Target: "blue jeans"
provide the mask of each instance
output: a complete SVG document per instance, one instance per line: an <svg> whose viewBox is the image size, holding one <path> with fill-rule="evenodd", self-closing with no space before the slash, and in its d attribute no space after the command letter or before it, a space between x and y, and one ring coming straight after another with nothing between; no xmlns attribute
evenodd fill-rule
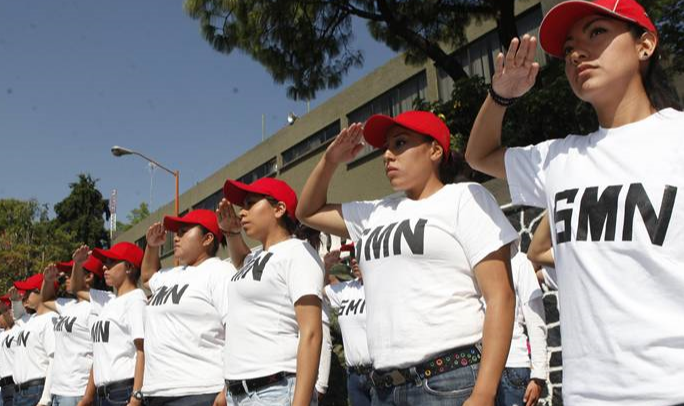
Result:
<svg viewBox="0 0 684 406"><path fill-rule="evenodd" d="M145 397L145 406L212 406L218 393L214 393L210 394L194 395L171 397L162 397L158 396L150 397Z"/></svg>
<svg viewBox="0 0 684 406"><path fill-rule="evenodd" d="M497 406L523 406L526 404L523 400L526 389L530 381L530 374L531 370L528 368L505 368L503 372L502 377L497 392L495 404Z"/></svg>
<svg viewBox="0 0 684 406"><path fill-rule="evenodd" d="M110 390L106 395L101 396L99 395L95 397L95 406L125 406L129 403L133 390L133 385L128 386Z"/></svg>
<svg viewBox="0 0 684 406"><path fill-rule="evenodd" d="M13 404L15 406L36 406L39 402L45 385L36 385L20 391L16 391L14 395Z"/></svg>
<svg viewBox="0 0 684 406"><path fill-rule="evenodd" d="M295 388L296 380L296 376L289 376L273 384L248 392L235 396L227 392L227 406L291 406L292 404ZM312 392L312 399L310 405L317 406L317 398Z"/></svg>
<svg viewBox="0 0 684 406"><path fill-rule="evenodd" d="M52 406L77 406L78 402L81 400L82 396L70 396L52 395Z"/></svg>
<svg viewBox="0 0 684 406"><path fill-rule="evenodd" d="M347 388L348 396L351 406L371 406L371 400L370 389L371 387L368 375L357 373L348 368L347 381Z"/></svg>
<svg viewBox="0 0 684 406"><path fill-rule="evenodd" d="M13 406L14 389L14 385L15 384L11 383L9 384L1 386L2 402L3 406Z"/></svg>
<svg viewBox="0 0 684 406"><path fill-rule="evenodd" d="M372 406L461 406L470 396L475 384L480 364L474 364L421 380L419 376L414 372L414 380L399 386L387 388L371 388Z"/></svg>

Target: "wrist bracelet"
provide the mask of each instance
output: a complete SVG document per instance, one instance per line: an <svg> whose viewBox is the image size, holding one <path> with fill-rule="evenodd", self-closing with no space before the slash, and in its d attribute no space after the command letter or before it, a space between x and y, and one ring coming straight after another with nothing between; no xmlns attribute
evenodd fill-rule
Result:
<svg viewBox="0 0 684 406"><path fill-rule="evenodd" d="M520 97L507 98L500 95L495 92L492 85L490 85L488 91L490 96L495 103L503 107L508 107L515 103L519 98Z"/></svg>

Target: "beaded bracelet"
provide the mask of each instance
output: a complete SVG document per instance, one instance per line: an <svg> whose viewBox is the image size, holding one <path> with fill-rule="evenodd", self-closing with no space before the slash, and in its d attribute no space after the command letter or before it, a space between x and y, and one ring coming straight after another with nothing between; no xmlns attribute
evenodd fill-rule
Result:
<svg viewBox="0 0 684 406"><path fill-rule="evenodd" d="M508 98L504 97L500 95L495 92L492 85L491 84L488 90L489 94L494 102L499 105L503 107L508 107L515 103L519 98L518 97Z"/></svg>

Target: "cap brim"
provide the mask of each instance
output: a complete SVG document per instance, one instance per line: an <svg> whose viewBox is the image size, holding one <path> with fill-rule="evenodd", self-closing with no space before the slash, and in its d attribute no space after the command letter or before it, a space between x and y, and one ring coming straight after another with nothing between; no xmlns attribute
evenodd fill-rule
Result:
<svg viewBox="0 0 684 406"><path fill-rule="evenodd" d="M565 59L564 44L570 30L577 21L587 16L594 14L602 14L625 21L637 23L634 20L627 18L616 13L610 9L585 0L572 0L565 1L553 7L546 15L542 21L539 30L539 44L545 52L557 58L561 59Z"/></svg>
<svg viewBox="0 0 684 406"><path fill-rule="evenodd" d="M248 185L242 182L233 180L229 180L225 182L223 190L224 196L231 204L234 204L242 207L244 204L244 200L248 193L257 193L262 194L263 192L256 191Z"/></svg>
<svg viewBox="0 0 684 406"><path fill-rule="evenodd" d="M32 290L36 289L40 289L42 287L37 287L25 281L16 281L18 282L14 282L14 286L17 290L26 292Z"/></svg>
<svg viewBox="0 0 684 406"><path fill-rule="evenodd" d="M173 232L177 232L179 228L185 225L189 225L193 226L199 223L186 221L179 217L165 216L163 220L163 224L165 229Z"/></svg>
<svg viewBox="0 0 684 406"><path fill-rule="evenodd" d="M101 248L96 248L92 250L92 255L94 256L101 261L105 261L108 259L119 261L123 260L125 259L119 257L112 253L108 250L100 249Z"/></svg>
<svg viewBox="0 0 684 406"><path fill-rule="evenodd" d="M72 261L64 262L59 262L55 264L59 271L65 273L71 273L73 266L73 259Z"/></svg>
<svg viewBox="0 0 684 406"><path fill-rule="evenodd" d="M401 125L391 117L384 115L375 115L368 119L364 126L363 135L364 133L364 138L368 144L376 148L383 148L386 142L387 131L392 127L396 125Z"/></svg>

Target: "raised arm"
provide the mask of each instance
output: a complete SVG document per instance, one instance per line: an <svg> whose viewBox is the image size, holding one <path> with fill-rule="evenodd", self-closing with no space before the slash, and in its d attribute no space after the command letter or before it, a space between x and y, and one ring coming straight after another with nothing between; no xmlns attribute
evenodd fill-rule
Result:
<svg viewBox="0 0 684 406"><path fill-rule="evenodd" d="M48 265L44 270L43 276L44 274L43 282L41 290L41 294L43 305L53 311L57 311L57 307L55 302L56 298L55 288L54 283L57 279L58 271L57 267L53 264Z"/></svg>
<svg viewBox="0 0 684 406"><path fill-rule="evenodd" d="M327 203L327 194L333 174L339 165L352 159L364 148L361 142L363 135L363 128L361 124L355 123L340 132L335 139L328 147L325 153L310 175L301 193L296 212L297 218L303 223L310 227L327 233L349 238L348 232L343 219L341 205Z"/></svg>
<svg viewBox="0 0 684 406"><path fill-rule="evenodd" d="M550 225L547 211L543 216L538 225L528 248L527 257L533 263L542 266L555 267L555 262L553 252Z"/></svg>
<svg viewBox="0 0 684 406"><path fill-rule="evenodd" d="M239 218L231 202L224 198L219 204L216 213L219 226L226 239L231 260L234 266L239 270L242 266L245 258L251 251L242 237L242 226Z"/></svg>
<svg viewBox="0 0 684 406"><path fill-rule="evenodd" d="M72 269L70 285L71 285L71 292L79 298L85 300L90 301L90 294L86 284L83 269L83 265L90 254L90 250L87 245L83 245L76 249L72 257L74 261Z"/></svg>
<svg viewBox="0 0 684 406"><path fill-rule="evenodd" d="M473 125L465 153L466 160L472 168L498 178L506 178L506 174L504 158L505 149L501 144L502 124L506 109L504 101L498 104L490 93L483 104ZM504 99L512 99L520 97L530 90L534 84L536 76L539 70L539 64L534 61L537 39L526 34L521 41L515 37L512 41L505 57L502 52L497 55L495 65L495 73L492 78L492 88L493 93Z"/></svg>
<svg viewBox="0 0 684 406"><path fill-rule="evenodd" d="M149 289L149 281L156 272L161 269L160 254L160 248L166 240L167 232L164 228L162 222L157 222L149 227L146 233L146 240L147 242L141 267L141 281L146 289Z"/></svg>

